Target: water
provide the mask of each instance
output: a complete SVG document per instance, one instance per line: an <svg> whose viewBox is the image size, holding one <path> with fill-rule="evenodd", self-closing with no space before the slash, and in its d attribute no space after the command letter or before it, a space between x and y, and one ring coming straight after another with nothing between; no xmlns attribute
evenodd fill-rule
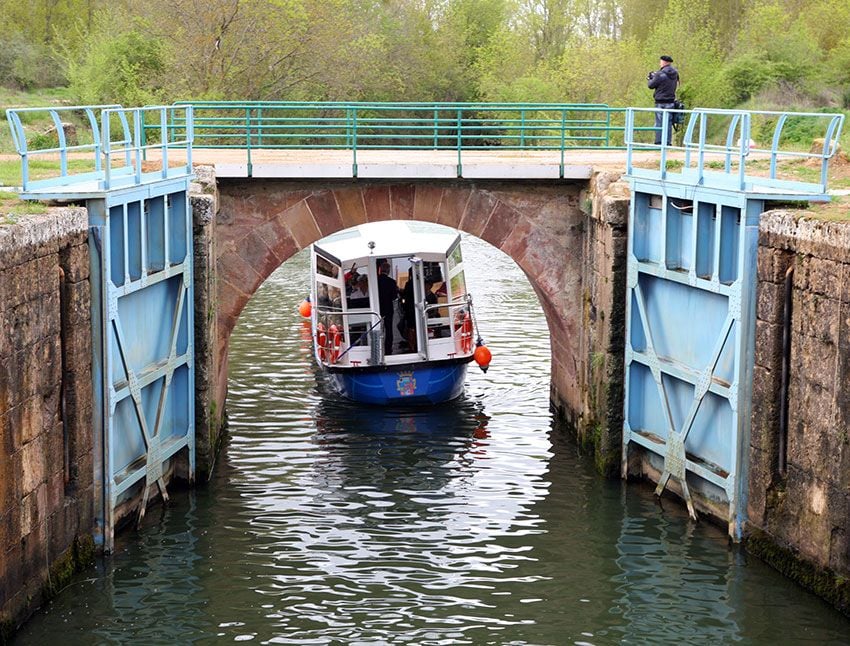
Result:
<svg viewBox="0 0 850 646"><path fill-rule="evenodd" d="M494 363L486 375L471 367L465 398L436 410L409 412L360 407L328 399L310 359L309 333L295 311L307 288L308 259L303 254L288 262L266 282L245 311L231 344L230 437L209 487L175 495L172 505L160 514L151 509L143 530L119 535L115 554L84 574L25 627L16 641L21 644L205 643L239 641L294 644L447 644L778 643L846 643L850 637L850 621L728 543L723 532L705 523L693 524L673 500L659 506L649 488L603 480L554 422L548 410L548 344L545 321L528 283L512 261L481 241L466 240L469 282Z"/></svg>

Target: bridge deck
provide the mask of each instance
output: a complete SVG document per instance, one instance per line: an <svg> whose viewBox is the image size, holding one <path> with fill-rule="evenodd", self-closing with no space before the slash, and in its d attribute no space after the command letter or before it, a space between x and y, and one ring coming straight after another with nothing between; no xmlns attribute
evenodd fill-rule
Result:
<svg viewBox="0 0 850 646"><path fill-rule="evenodd" d="M363 178L456 178L460 176L473 179L588 179L597 167L604 166L625 170L626 156L624 151L600 151L574 150L565 152L561 176L561 157L558 151L463 151L459 160L456 150L358 150L356 156L356 176ZM195 148L192 153L194 163L207 163L215 166L217 176L224 178L261 177L300 178L351 178L355 176L355 158L351 150L252 150L250 172L245 150Z"/></svg>

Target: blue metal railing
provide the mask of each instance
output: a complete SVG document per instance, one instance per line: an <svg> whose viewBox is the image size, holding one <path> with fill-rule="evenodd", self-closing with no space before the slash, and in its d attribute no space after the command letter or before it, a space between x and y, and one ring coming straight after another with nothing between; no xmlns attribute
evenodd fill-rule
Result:
<svg viewBox="0 0 850 646"><path fill-rule="evenodd" d="M192 106L163 106L127 109L117 105L86 106L8 109L6 113L16 151L21 157L21 187L24 198L29 193L55 193L63 188L90 184L98 190L105 190L130 183L141 183L171 176L191 174L192 122ZM49 115L56 131L56 145L42 140L25 124L40 113ZM65 120L75 121L81 118L87 128L76 137L86 143L70 143L65 132ZM153 149L158 150L162 167L153 172L144 169L145 152ZM32 179L32 166L34 161L45 161L58 167L49 169L46 177ZM181 150L180 162L169 167L169 150ZM78 161L85 167L81 172L74 172L71 161ZM175 121L183 124L175 128Z"/></svg>
<svg viewBox="0 0 850 646"><path fill-rule="evenodd" d="M660 144L648 144L638 139L649 127L636 125L638 120L654 121L658 108L628 108L626 114L625 141L627 152L627 176L657 176L663 179L680 179L699 186L710 182L743 191L756 187L767 191L818 194L827 194L829 160L836 154L845 116L839 113L804 113L711 109L701 108L692 110L662 111L668 115L681 114L686 124L680 144L668 144L671 125L669 117L662 119ZM806 130L821 133L823 142L820 151L802 150L785 141L785 126L791 118L808 122ZM809 158L818 162L819 183L782 178L780 162ZM657 167L649 170L637 168L634 162L634 151L647 149L660 151ZM670 152L683 152L680 173L670 169ZM755 140L756 129L761 140L770 140L770 147L760 147ZM768 168L759 168L766 161Z"/></svg>

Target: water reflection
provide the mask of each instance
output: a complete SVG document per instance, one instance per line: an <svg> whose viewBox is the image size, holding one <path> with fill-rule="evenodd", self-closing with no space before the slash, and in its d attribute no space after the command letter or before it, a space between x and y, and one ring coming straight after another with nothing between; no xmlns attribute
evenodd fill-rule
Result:
<svg viewBox="0 0 850 646"><path fill-rule="evenodd" d="M487 268L486 275L468 273L482 330L496 358L487 375L470 369L465 397L440 407L410 411L363 407L329 398L311 357L309 330L293 310L306 290L308 258L298 256L271 277L247 307L232 340L229 406L232 433L209 487L176 496L160 518L151 512L142 531L121 534L116 555L84 575L22 631L18 644L171 643L238 641L296 644L492 644L804 642L841 643L850 632L850 622L728 544L723 532L705 524L693 524L679 505L658 506L650 489L602 479L548 412L548 339L545 320L527 283L512 262L481 242L465 242L467 263ZM504 314L522 312L521 332Z"/></svg>

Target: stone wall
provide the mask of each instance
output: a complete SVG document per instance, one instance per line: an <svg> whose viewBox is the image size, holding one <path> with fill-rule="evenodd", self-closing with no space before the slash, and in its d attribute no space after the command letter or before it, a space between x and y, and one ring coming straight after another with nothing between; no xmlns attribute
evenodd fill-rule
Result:
<svg viewBox="0 0 850 646"><path fill-rule="evenodd" d="M582 201L585 218L582 278L580 389L583 398L579 416L571 421L582 442L593 449L597 470L613 478L619 473L623 419L627 233L630 194L627 183L614 173L599 173L594 176ZM552 401L558 403L558 393L553 387Z"/></svg>
<svg viewBox="0 0 850 646"><path fill-rule="evenodd" d="M196 479L201 482L206 481L211 473L226 422L223 407L219 407L216 396L217 380L220 370L216 341L218 337L218 325L217 274L215 270L216 248L216 217L218 210L218 193L213 167L195 167L196 181L192 183L189 195L193 221L194 251L194 278L195 300L194 306L195 384L196 472Z"/></svg>
<svg viewBox="0 0 850 646"><path fill-rule="evenodd" d="M794 579L831 601L846 612L850 612L850 436L850 398L846 392L850 377L850 223L831 223L803 218L800 212L776 212L764 214L760 227L758 261L758 301L752 425L750 454L748 548ZM788 268L793 266L793 277L786 461L785 473L779 472L780 424L785 278Z"/></svg>
<svg viewBox="0 0 850 646"><path fill-rule="evenodd" d="M0 219L0 408L0 620L5 634L48 596L65 585L76 568L92 559L93 500L91 342L89 268L86 210L79 208L60 208L46 214Z"/></svg>

